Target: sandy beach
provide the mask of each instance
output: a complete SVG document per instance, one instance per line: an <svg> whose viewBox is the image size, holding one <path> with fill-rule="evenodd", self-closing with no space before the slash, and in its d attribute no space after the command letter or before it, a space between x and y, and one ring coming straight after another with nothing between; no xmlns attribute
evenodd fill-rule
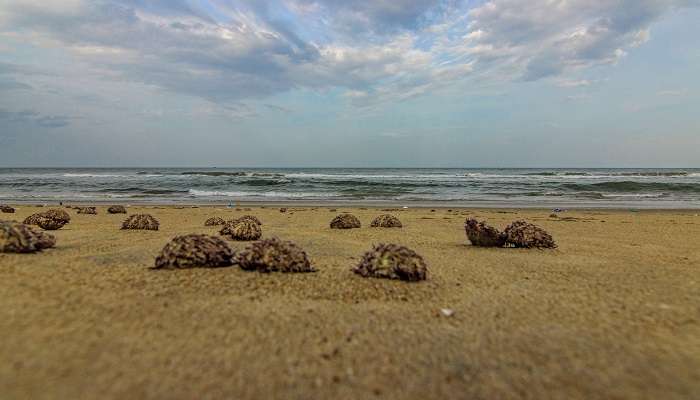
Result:
<svg viewBox="0 0 700 400"><path fill-rule="evenodd" d="M700 219L697 211L575 210L551 218L549 210L509 210L425 208L392 211L405 225L400 229L369 228L372 218L385 212L378 208L338 207L336 212L323 207L289 207L285 214L276 207L250 206L250 210L215 207L138 206L129 208L129 213L149 212L160 221L160 231L120 231L125 215L109 215L101 205L97 215L78 215L71 209L72 222L56 233L57 247L37 254L0 254L0 391L2 399L380 399L462 398L467 399L692 399L700 393ZM263 238L275 236L294 241L306 250L318 272L310 274L256 273L234 268L151 271L157 252L174 236L189 233L216 233L218 229L202 225L207 218L217 216L227 219L248 213L262 219ZM471 215L502 228L515 219L526 219L550 231L559 246L557 250L485 249L470 246L464 234L464 219ZM422 254L429 266L428 280L415 283L362 278L349 271L373 243L398 242ZM361 219L363 228L343 231L329 229L328 222L339 212L351 212ZM16 214L0 214L0 219L21 219L45 209L18 204ZM230 241L232 247L241 251L247 243ZM441 309L453 310L449 317Z"/></svg>

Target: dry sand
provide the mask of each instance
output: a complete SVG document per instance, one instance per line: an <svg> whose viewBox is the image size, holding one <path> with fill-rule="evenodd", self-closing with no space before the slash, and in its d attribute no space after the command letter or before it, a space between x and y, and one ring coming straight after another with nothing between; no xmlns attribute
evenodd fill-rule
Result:
<svg viewBox="0 0 700 400"><path fill-rule="evenodd" d="M444 398L483 399L697 399L700 393L700 223L698 211L574 211L562 214L570 220L551 219L546 210L478 210L414 209L394 212L404 222L404 229L368 228L379 209L338 208L359 215L364 228L344 231L330 230L327 224L336 213L324 208L254 208L249 212L218 208L131 207L128 213L149 212L161 221L161 231L119 231L124 215L108 215L102 206L98 215L78 215L71 209L72 222L57 233L58 247L36 255L0 255L0 397L4 399L362 399L383 398L423 399ZM292 239L307 250L319 272L312 274L262 274L233 268L156 271L150 269L159 250L175 234L216 232L218 228L202 226L209 216L229 218L249 213L262 219L264 235ZM467 214L485 219L501 228L516 218L526 218L550 231L560 246L554 251L473 248L467 244L462 224ZM365 251L375 242L399 242L421 253L429 264L429 280L417 284L361 278L348 271ZM0 218L20 220L41 209L24 205ZM440 313L442 307L455 311L449 318ZM232 243L239 250L246 244Z"/></svg>

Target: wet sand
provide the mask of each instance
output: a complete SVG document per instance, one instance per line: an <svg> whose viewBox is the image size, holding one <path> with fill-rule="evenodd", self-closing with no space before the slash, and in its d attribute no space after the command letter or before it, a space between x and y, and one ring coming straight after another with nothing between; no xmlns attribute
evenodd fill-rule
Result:
<svg viewBox="0 0 700 400"><path fill-rule="evenodd" d="M129 208L129 213L149 212L161 221L161 231L119 231L124 215L108 215L101 205L98 216L72 213L73 221L57 233L58 247L35 255L0 254L0 398L5 399L235 399L425 399L432 398L495 399L692 399L700 392L700 218L697 211L570 211L554 219L547 210L411 209L392 212L405 223L402 229L369 228L370 219L383 212L376 208L289 207L287 214L271 207L242 211L214 207L186 208L143 206ZM319 272L311 274L262 274L234 268L150 271L158 251L176 234L217 232L217 228L202 226L209 216L232 217L250 213L263 220L263 237L277 236L295 241L307 250ZM349 271L364 251L380 241L405 244L423 255L429 265L428 281L411 283L362 278ZM482 249L469 246L462 227L467 214L501 227L522 217L550 231L560 246L557 250ZM345 231L330 230L327 223L340 211L350 211L360 217L364 228ZM43 209L21 204L15 214L0 214L0 219L21 219ZM440 312L444 307L455 312L449 318ZM245 243L230 242L235 249L245 248Z"/></svg>

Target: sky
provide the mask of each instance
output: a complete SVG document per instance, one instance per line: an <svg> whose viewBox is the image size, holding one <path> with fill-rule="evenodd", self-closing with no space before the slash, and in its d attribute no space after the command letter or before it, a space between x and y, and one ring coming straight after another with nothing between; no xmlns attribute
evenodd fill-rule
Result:
<svg viewBox="0 0 700 400"><path fill-rule="evenodd" d="M700 0L206 0L0 0L0 167L64 166L110 167L119 166L318 167L700 167Z"/></svg>

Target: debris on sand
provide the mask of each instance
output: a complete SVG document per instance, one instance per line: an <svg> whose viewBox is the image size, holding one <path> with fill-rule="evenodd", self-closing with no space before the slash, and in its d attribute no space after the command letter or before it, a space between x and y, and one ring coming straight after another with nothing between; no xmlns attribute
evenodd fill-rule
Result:
<svg viewBox="0 0 700 400"><path fill-rule="evenodd" d="M364 277L368 277L403 280L408 281L418 281L427 279L427 266L423 258L414 251L404 246L393 244L377 244L372 249L364 254L359 264L353 268L354 272Z"/></svg>
<svg viewBox="0 0 700 400"><path fill-rule="evenodd" d="M237 241L247 241L258 240L262 235L262 230L259 224L252 220L248 219L244 219L238 222L234 221L228 223L220 230L220 234Z"/></svg>
<svg viewBox="0 0 700 400"><path fill-rule="evenodd" d="M235 263L245 270L256 270L260 272L272 272L276 271L288 273L315 272L316 270L312 265L305 251L291 241L283 241L277 238L271 238L252 243L243 251L238 253Z"/></svg>
<svg viewBox="0 0 700 400"><path fill-rule="evenodd" d="M347 229L360 228L361 224L360 220L355 216L351 214L347 213L343 213L336 216L330 223L330 229Z"/></svg>
<svg viewBox="0 0 700 400"><path fill-rule="evenodd" d="M287 212L287 208L280 208L279 211L281 213L285 213Z"/></svg>
<svg viewBox="0 0 700 400"><path fill-rule="evenodd" d="M77 213L79 214L83 214L96 215L97 213L96 207L79 207Z"/></svg>
<svg viewBox="0 0 700 400"><path fill-rule="evenodd" d="M515 221L506 228L503 233L507 246L519 248L556 248L557 246L551 235L541 228L525 221Z"/></svg>
<svg viewBox="0 0 700 400"><path fill-rule="evenodd" d="M251 221L259 225L262 225L262 222L256 217L252 215L244 215L240 217L231 220L227 222L232 223L237 223L242 221L247 220Z"/></svg>
<svg viewBox="0 0 700 400"><path fill-rule="evenodd" d="M124 230L159 230L159 223L154 217L149 214L135 214L128 217L123 223L121 229Z"/></svg>
<svg viewBox="0 0 700 400"><path fill-rule="evenodd" d="M484 247L502 247L505 243L505 236L495 228L481 221L479 221L473 218L467 218L465 222L465 229L467 237L473 246Z"/></svg>
<svg viewBox="0 0 700 400"><path fill-rule="evenodd" d="M28 225L38 225L38 223L39 219L43 218L43 217L42 213L36 213L27 217L23 222L23 224Z"/></svg>
<svg viewBox="0 0 700 400"><path fill-rule="evenodd" d="M371 227L395 228L401 228L402 224L398 218L390 214L384 214L375 218L371 223Z"/></svg>
<svg viewBox="0 0 700 400"><path fill-rule="evenodd" d="M64 220L58 219L53 219L45 216L41 216L36 224L44 230L56 230L60 229L68 223Z"/></svg>
<svg viewBox="0 0 700 400"><path fill-rule="evenodd" d="M54 236L35 230L29 226L19 223L7 221L0 221L0 253L32 253L46 249L55 246L56 240Z"/></svg>
<svg viewBox="0 0 700 400"><path fill-rule="evenodd" d="M220 238L212 236L200 234L188 234L190 235L177 236L166 245L156 259L154 269L170 269L193 268L199 267L206 268L210 268L225 267L233 265L234 251L229 247L225 241Z"/></svg>
<svg viewBox="0 0 700 400"><path fill-rule="evenodd" d="M107 210L108 213L111 214L126 214L127 212L126 208L124 206L120 205L111 205Z"/></svg>
<svg viewBox="0 0 700 400"><path fill-rule="evenodd" d="M223 225L227 222L222 218L218 217L211 217L206 220L204 224L206 226L214 226Z"/></svg>
<svg viewBox="0 0 700 400"><path fill-rule="evenodd" d="M60 221L66 223L70 223L71 219L70 215L65 211L60 209L50 209L40 214L46 218Z"/></svg>
<svg viewBox="0 0 700 400"><path fill-rule="evenodd" d="M0 205L0 212L5 213L15 213L15 209L13 207L6 205Z"/></svg>

